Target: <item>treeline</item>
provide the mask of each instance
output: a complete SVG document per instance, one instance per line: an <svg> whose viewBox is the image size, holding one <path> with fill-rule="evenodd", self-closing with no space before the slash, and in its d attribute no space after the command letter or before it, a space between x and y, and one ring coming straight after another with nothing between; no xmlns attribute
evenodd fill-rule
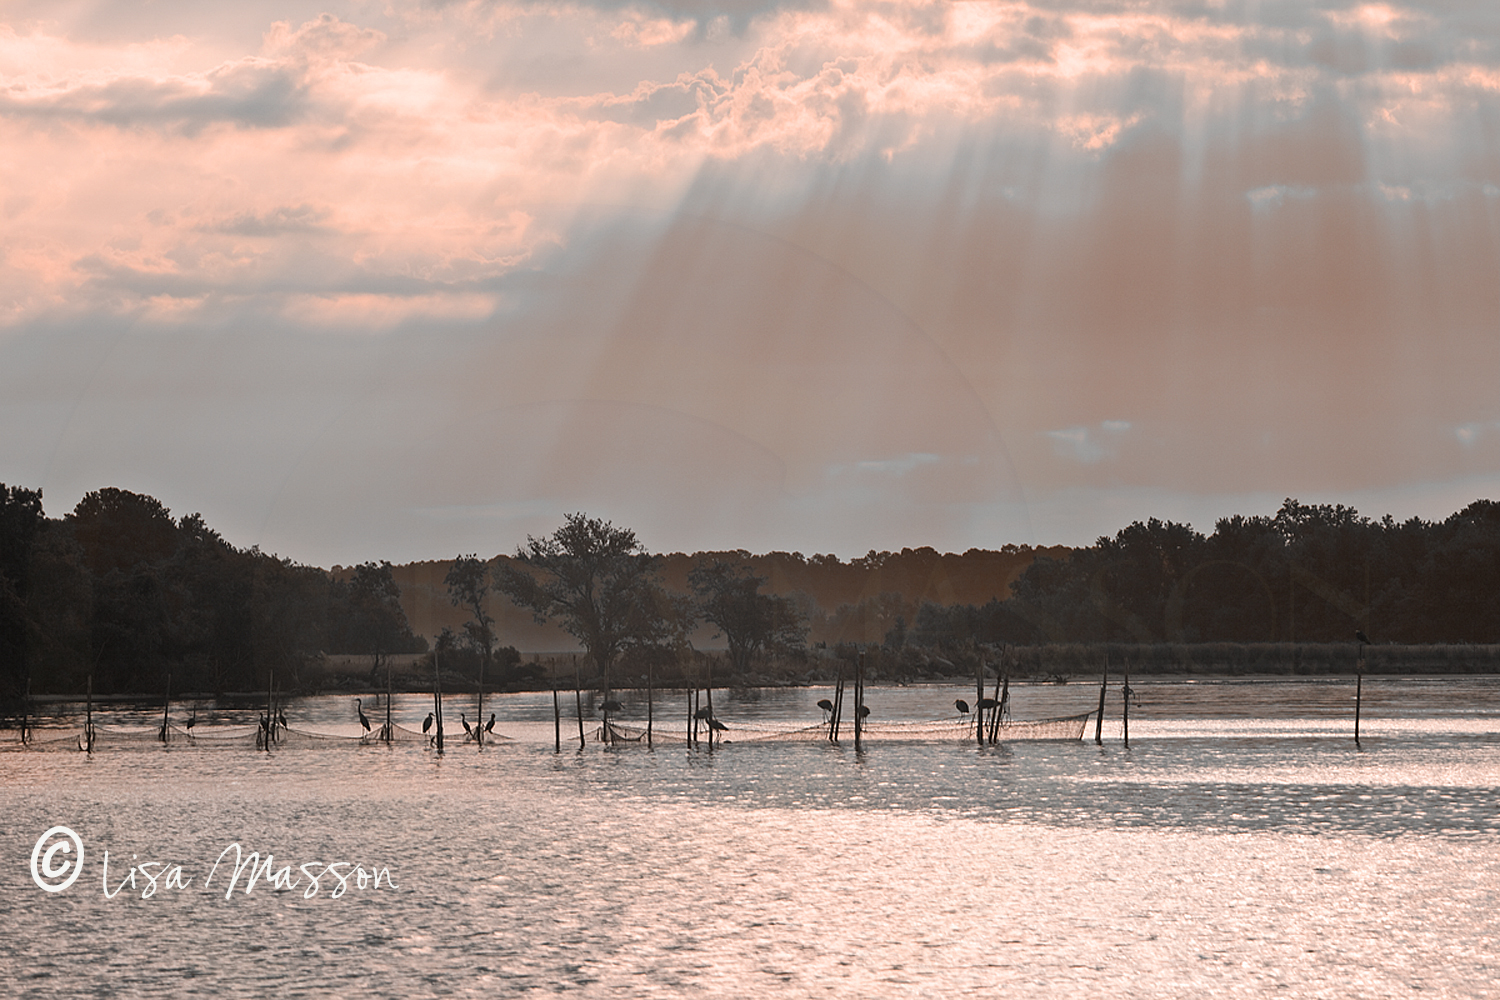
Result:
<svg viewBox="0 0 1500 1000"><path fill-rule="evenodd" d="M906 641L920 647L970 643L1287 643L1350 642L1359 628L1376 644L1493 643L1500 641L1500 503L1481 499L1441 522L1372 520L1345 506L1305 505L1289 498L1273 517L1225 517L1208 537L1185 525L1153 520L1136 523L1064 558L1039 557L1018 577L1008 597L978 605L923 604Z"/></svg>
<svg viewBox="0 0 1500 1000"><path fill-rule="evenodd" d="M809 643L831 646L841 643L881 643L892 629L907 629L924 603L980 605L1009 596L1012 583L1041 555L1064 560L1071 550L1061 546L1046 548L1008 544L997 550L971 549L961 554L940 553L929 547L876 552L844 561L831 554L805 555L799 552L750 553L741 549L660 555L658 571L663 586L674 593L688 593L692 570L705 563L724 562L743 566L763 580L766 592L792 600L809 627ZM402 593L402 605L416 633L437 636L444 627L458 629L467 616L450 601L445 580L452 560L434 560L394 566L393 573ZM486 606L503 641L524 650L554 651L569 648L574 642L559 626L537 623L531 614L497 593L490 595ZM700 648L714 644L712 627L697 628L691 639ZM487 560L491 571L498 572L516 563L512 555L501 554ZM335 566L336 576L348 572Z"/></svg>
<svg viewBox="0 0 1500 1000"><path fill-rule="evenodd" d="M264 689L273 670L278 688L304 689L318 686L322 651L360 653L421 652L427 645L407 625L388 565L368 564L336 580L328 571L229 544L196 514L176 518L156 499L114 488L88 493L71 513L57 520L44 516L41 491L0 485L0 699L13 700L30 688L33 694L82 692L92 672L95 692L158 693L170 683L175 691L223 692Z"/></svg>
<svg viewBox="0 0 1500 1000"><path fill-rule="evenodd" d="M701 650L730 648L736 676L797 678L865 649L879 675L908 679L964 670L1003 643L1019 666L1031 649L1134 647L1139 658L1187 666L1202 659L1186 647L1228 643L1220 660L1300 668L1309 644L1352 643L1358 628L1378 645L1500 644L1500 504L1482 499L1440 522L1372 520L1347 507L1286 502L1273 517L1225 517L1208 537L1185 525L1149 519L1080 549L1016 547L944 555L927 548L875 553L845 562L833 556L738 551L651 556L628 530L578 514L543 542L561 549L399 566L379 562L328 571L229 544L196 514L176 519L154 498L111 488L90 493L62 519L44 516L41 492L0 485L0 700L31 693L81 693L90 675L100 694L175 691L221 692L263 690L270 674L287 690L312 690L324 682L325 653L369 655L376 675L389 654L422 652L434 636L443 668L504 685L527 684L542 674L514 650L589 649L601 673L644 674L647 663L671 676ZM577 610L593 586L547 605L530 586L566 580L581 565L601 581L640 577L629 602L636 623L602 646L600 627ZM625 547L601 564L588 547L601 538Z"/></svg>

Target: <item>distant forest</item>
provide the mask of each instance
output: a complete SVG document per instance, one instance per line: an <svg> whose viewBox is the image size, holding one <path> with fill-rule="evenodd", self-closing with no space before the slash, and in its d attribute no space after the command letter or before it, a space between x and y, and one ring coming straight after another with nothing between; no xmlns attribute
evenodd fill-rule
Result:
<svg viewBox="0 0 1500 1000"><path fill-rule="evenodd" d="M873 553L847 561L821 554L724 552L654 556L654 570L663 592L686 595L693 569L716 561L732 565L795 609L805 629L805 648L775 652L782 659L867 647L895 666L895 677L935 663L951 667L979 648L1098 645L1350 643L1359 628L1377 644L1486 644L1500 642L1500 504L1481 499L1443 521L1370 519L1345 506L1305 505L1289 498L1273 517L1225 517L1207 537L1186 525L1148 519L1084 548L1014 546L944 555L928 548ZM12 702L24 693L81 693L91 675L96 693L219 692L263 689L269 675L288 690L316 690L327 654L413 658L437 641L461 653L467 612L453 603L446 582L453 560L320 569L228 543L196 514L176 518L155 498L116 489L93 491L61 519L44 515L41 491L0 485L0 699ZM483 597L497 644L511 649L498 662L515 666L515 652L576 649L572 637L492 591ZM692 622L683 650L722 647L713 625ZM517 563L503 554L485 562L491 572Z"/></svg>

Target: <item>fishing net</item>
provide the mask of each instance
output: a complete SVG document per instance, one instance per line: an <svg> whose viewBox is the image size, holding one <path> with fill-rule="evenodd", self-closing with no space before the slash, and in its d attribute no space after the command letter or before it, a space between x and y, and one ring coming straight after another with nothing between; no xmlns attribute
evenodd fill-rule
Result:
<svg viewBox="0 0 1500 1000"><path fill-rule="evenodd" d="M976 742L974 722L961 719L865 722L861 734L862 740L877 742ZM810 742L830 740L831 724L826 722L810 726L778 726L758 721L728 726L718 733L719 742L727 743ZM1093 712L1071 716L1033 720L1005 720L997 727L996 742L1026 740L1080 740L1083 736L1086 724ZM612 721L607 726L598 726L592 733L595 742L643 742L646 738L646 728ZM687 742L687 730L675 726L669 730L653 727L651 742ZM839 726L838 741L854 741L853 723L844 722ZM705 742L709 739L709 727L699 724L699 738Z"/></svg>
<svg viewBox="0 0 1500 1000"><path fill-rule="evenodd" d="M191 729L169 722L164 734L161 726L127 727L95 724L92 750L130 749L164 745L208 749L264 749L266 735L259 724L198 726ZM276 725L271 734L271 749L313 746L355 746L384 744L425 745L433 741L436 732L427 734L393 723L388 740L384 725L358 735L326 733ZM81 750L85 748L85 731L82 727L71 729L33 729L27 743L7 743L4 749L55 750ZM458 745L475 742L472 734L448 732L445 726L445 744ZM508 742L510 738L498 733L485 733L485 742Z"/></svg>

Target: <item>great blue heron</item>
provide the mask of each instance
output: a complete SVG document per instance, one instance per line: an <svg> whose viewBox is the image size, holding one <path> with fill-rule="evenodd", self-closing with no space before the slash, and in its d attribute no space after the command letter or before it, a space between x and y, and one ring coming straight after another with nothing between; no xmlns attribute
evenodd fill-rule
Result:
<svg viewBox="0 0 1500 1000"><path fill-rule="evenodd" d="M368 719L362 711L362 700L357 698L357 712L359 721L363 729L368 733L371 729L371 725Z"/></svg>
<svg viewBox="0 0 1500 1000"><path fill-rule="evenodd" d="M186 722L184 728L190 733L196 723L196 709L194 709L190 718Z"/></svg>
<svg viewBox="0 0 1500 1000"><path fill-rule="evenodd" d="M968 715L970 712L970 707L966 701L962 699L956 699L954 703L955 708L963 715Z"/></svg>
<svg viewBox="0 0 1500 1000"><path fill-rule="evenodd" d="M427 734L430 730L435 718L434 713L430 712L422 724L422 733Z"/></svg>
<svg viewBox="0 0 1500 1000"><path fill-rule="evenodd" d="M868 717L871 711L869 705L859 705L859 717L862 719Z"/></svg>
<svg viewBox="0 0 1500 1000"><path fill-rule="evenodd" d="M285 730L289 728L287 719L283 710L278 709L278 721L283 730Z"/></svg>
<svg viewBox="0 0 1500 1000"><path fill-rule="evenodd" d="M834 706L830 700L825 698L820 700L815 704L825 713L825 722L831 716Z"/></svg>

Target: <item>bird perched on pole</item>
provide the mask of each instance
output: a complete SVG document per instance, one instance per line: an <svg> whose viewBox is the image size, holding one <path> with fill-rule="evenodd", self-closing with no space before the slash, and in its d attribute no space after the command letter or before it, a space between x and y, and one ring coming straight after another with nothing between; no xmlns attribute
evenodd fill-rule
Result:
<svg viewBox="0 0 1500 1000"><path fill-rule="evenodd" d="M1367 645L1371 644L1369 639L1361 629L1355 629L1355 637L1359 643Z"/></svg>

